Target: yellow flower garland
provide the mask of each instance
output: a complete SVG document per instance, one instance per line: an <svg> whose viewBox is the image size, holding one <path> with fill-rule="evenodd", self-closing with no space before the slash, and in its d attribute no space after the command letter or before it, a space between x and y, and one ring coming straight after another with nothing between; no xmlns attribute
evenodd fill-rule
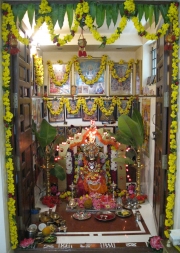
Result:
<svg viewBox="0 0 180 253"><path fill-rule="evenodd" d="M111 73L112 77L116 79L117 79L117 81L121 83L122 82L126 81L126 80L130 75L131 71L132 73L132 68L134 62L135 62L132 58L127 64L127 69L123 77L119 77L119 75L118 75L116 70L114 66L116 64L112 61L108 61L109 66ZM121 60L119 63L119 64L123 64L125 62Z"/></svg>
<svg viewBox="0 0 180 253"><path fill-rule="evenodd" d="M10 72L9 68L10 64L10 55L6 50L2 51L2 56L3 62L2 60L3 70L2 76L3 82L3 88L5 89L3 97L3 104L5 108L5 113L3 119L4 119L5 127L5 136L6 144L5 142L6 149L5 153L6 159L6 163L5 165L7 173L7 187L8 197L9 197L7 202L8 208L8 212L10 232L10 239L12 247L13 250L17 247L18 243L17 227L15 219L16 215L16 211L15 192L14 171L13 156L12 152L13 148L11 144L12 132L12 128L11 124L12 124L13 115L10 110ZM4 35L3 36L5 42L7 40L6 39Z"/></svg>
<svg viewBox="0 0 180 253"><path fill-rule="evenodd" d="M84 76L80 67L80 65L78 61L75 62L75 68L79 75L81 79L85 84L90 85L91 85L97 82L105 70L106 68L107 59L107 55L103 55L101 58L101 64L99 70L96 74L96 75L93 79L89 79Z"/></svg>
<svg viewBox="0 0 180 253"><path fill-rule="evenodd" d="M44 77L44 70L43 66L42 57L38 57L37 55L33 55L34 62L35 74L35 81L37 85L41 86L43 85Z"/></svg>
<svg viewBox="0 0 180 253"><path fill-rule="evenodd" d="M178 41L180 32L178 20L178 8L176 4L172 2L168 11L168 16L170 20L172 23L172 28L173 32L176 37L176 41L173 43L172 64L172 78L171 91L172 89L171 96L171 110L170 139L170 153L168 159L168 166L169 164L168 173L167 185L168 191L168 195L166 200L165 219L165 229L164 234L168 239L170 235L170 231L173 227L173 215L175 200L175 188L176 174L177 152L177 145L176 136L178 129L177 114L178 110L177 106L177 102L179 91L178 93L179 88L178 86L179 82L178 77L178 65L179 61L178 56L178 49L179 51Z"/></svg>
<svg viewBox="0 0 180 253"><path fill-rule="evenodd" d="M57 79L54 72L52 63L49 59L47 62L48 68L48 72L51 79L53 83L57 86L63 86L67 81L68 80L73 63L75 63L75 67L83 82L87 84L87 85L91 85L98 81L98 80L102 74L106 67L106 64L108 64L110 68L111 72L112 77L118 80L118 82L122 82L126 80L129 76L132 71L133 62L134 64L136 60L132 59L127 63L128 66L125 75L122 77L121 78L117 75L115 67L114 68L115 63L112 61L107 61L107 55L103 55L101 59L101 63L99 72L98 72L94 78L90 80L91 79L86 78L82 73L79 62L78 63L78 58L75 54L75 56L73 56L71 60L67 63L65 72L62 80L57 80ZM58 60L57 63L61 64L65 64L60 60ZM120 59L119 64L123 64L124 62L125 61L121 60ZM92 56L88 56L88 58L92 58Z"/></svg>
<svg viewBox="0 0 180 253"><path fill-rule="evenodd" d="M101 97L97 98L94 99L94 102L92 107L91 110L89 110L86 103L86 99L83 97L77 98L76 101L77 101L76 105L76 109L72 110L71 107L69 99L67 98L61 97L63 98L59 99L59 108L56 110L53 109L52 104L53 99L52 101L50 98L45 97L43 98L46 102L47 100L47 107L52 115L59 115L62 111L64 107L65 104L68 112L68 113L73 114L77 114L82 106L83 109L85 113L89 115L93 115L96 110L97 110L97 105L101 111L103 113L107 116L109 116L113 113L115 105L116 106L117 105L118 110L120 114L128 114L130 110L132 103L135 97L133 96L131 96L128 100L126 108L124 110L121 106L121 99L117 97L112 97L111 102L111 103L108 109L104 107L104 101L106 100L108 100Z"/></svg>
<svg viewBox="0 0 180 253"><path fill-rule="evenodd" d="M77 56L73 56L73 58L69 61L68 62L66 66L66 69L62 80L57 80L57 79L54 72L52 63L51 61L47 61L48 68L48 72L52 82L57 86L63 86L68 80L73 63L77 60ZM61 61L58 61L56 62L60 64L60 65L65 64Z"/></svg>

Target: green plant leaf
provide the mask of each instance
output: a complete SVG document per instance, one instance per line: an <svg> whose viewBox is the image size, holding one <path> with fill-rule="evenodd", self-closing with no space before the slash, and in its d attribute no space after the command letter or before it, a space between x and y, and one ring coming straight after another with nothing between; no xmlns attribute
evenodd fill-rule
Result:
<svg viewBox="0 0 180 253"><path fill-rule="evenodd" d="M99 27L100 27L104 24L105 14L105 8L103 4L97 4L96 15L96 23L99 29Z"/></svg>
<svg viewBox="0 0 180 253"><path fill-rule="evenodd" d="M124 15L124 3L120 3L118 6L120 7L118 9L120 10L120 14L122 18Z"/></svg>
<svg viewBox="0 0 180 253"><path fill-rule="evenodd" d="M18 15L18 9L19 5L12 5L12 10L14 17L14 19L15 23L16 23Z"/></svg>
<svg viewBox="0 0 180 253"><path fill-rule="evenodd" d="M149 19L150 27L152 24L154 12L154 5L149 5Z"/></svg>
<svg viewBox="0 0 180 253"><path fill-rule="evenodd" d="M134 164L134 161L131 159L127 157L123 158L125 157L116 157L118 158L114 158L113 161L119 164L124 164L122 165L127 164Z"/></svg>
<svg viewBox="0 0 180 253"><path fill-rule="evenodd" d="M58 11L58 4L51 4L52 10L51 15L50 13L53 25L53 28L55 26L58 19L59 14Z"/></svg>
<svg viewBox="0 0 180 253"><path fill-rule="evenodd" d="M146 22L149 18L149 5L144 5L145 18Z"/></svg>
<svg viewBox="0 0 180 253"><path fill-rule="evenodd" d="M24 16L27 10L27 5L23 4L19 5L18 6L18 18L20 23L21 23Z"/></svg>
<svg viewBox="0 0 180 253"><path fill-rule="evenodd" d="M159 10L159 6L158 5L154 5L154 15L155 23L156 27L159 21L159 14L160 14Z"/></svg>
<svg viewBox="0 0 180 253"><path fill-rule="evenodd" d="M50 174L56 177L60 180L63 181L66 177L65 171L59 164L55 163L54 169L53 167L50 171Z"/></svg>
<svg viewBox="0 0 180 253"><path fill-rule="evenodd" d="M122 144L124 144L128 146L129 146L129 145L134 147L135 145L136 147L136 143L134 143L134 141L132 137L126 133L125 133L120 130L118 130L116 134L111 134L111 136L113 136L116 140L117 141Z"/></svg>
<svg viewBox="0 0 180 253"><path fill-rule="evenodd" d="M142 144L140 146L143 144L144 140L144 128L143 119L141 113L136 109L133 110L132 120L133 120L138 124L138 128L140 136L141 136L141 140Z"/></svg>
<svg viewBox="0 0 180 253"><path fill-rule="evenodd" d="M90 2L89 5L89 12L91 16L93 19L94 21L96 17L96 4L94 2Z"/></svg>
<svg viewBox="0 0 180 253"><path fill-rule="evenodd" d="M58 5L58 23L60 28L62 28L64 23L64 19L66 11L66 5L62 4Z"/></svg>
<svg viewBox="0 0 180 253"><path fill-rule="evenodd" d="M106 5L106 23L109 29L110 23L111 25L112 15L112 6L113 5L110 4Z"/></svg>
<svg viewBox="0 0 180 253"><path fill-rule="evenodd" d="M140 146L142 146L142 134L139 127L138 123L137 123L132 119L129 116L125 115L121 115L118 119L118 128L124 135L129 136L129 138L134 144L134 148L136 148ZM124 144L126 144L125 142ZM130 143L129 145L131 145Z"/></svg>
<svg viewBox="0 0 180 253"><path fill-rule="evenodd" d="M40 130L35 132L35 135L40 145L40 146L45 147L48 145L50 145L55 138L56 134L56 132L57 132L55 128L48 123L44 118L41 123Z"/></svg>
<svg viewBox="0 0 180 253"><path fill-rule="evenodd" d="M32 28L33 20L34 16L35 6L34 4L28 4L28 11L27 9L28 14L29 22Z"/></svg>
<svg viewBox="0 0 180 253"><path fill-rule="evenodd" d="M117 4L113 4L111 10L112 8L112 19L115 27L116 23L117 25L118 15L119 11L118 6Z"/></svg>
<svg viewBox="0 0 180 253"><path fill-rule="evenodd" d="M73 20L73 4L67 4L66 7L67 14L68 18L69 28L71 28Z"/></svg>
<svg viewBox="0 0 180 253"><path fill-rule="evenodd" d="M137 7L138 17L139 21L141 21L144 13L144 5L142 4L137 4L136 7Z"/></svg>
<svg viewBox="0 0 180 253"><path fill-rule="evenodd" d="M165 17L164 21L165 23L170 22L169 17L167 15L169 8L169 4L167 4L163 7L165 7Z"/></svg>

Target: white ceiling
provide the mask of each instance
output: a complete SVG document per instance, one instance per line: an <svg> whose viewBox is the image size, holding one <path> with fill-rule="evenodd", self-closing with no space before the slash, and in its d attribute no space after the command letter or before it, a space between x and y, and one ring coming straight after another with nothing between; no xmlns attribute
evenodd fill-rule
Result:
<svg viewBox="0 0 180 253"><path fill-rule="evenodd" d="M81 33L81 29L79 28L78 32L77 32L72 41L61 47L57 47L50 39L50 37L46 24L44 24L32 37L33 41L39 46L42 51L60 51L58 50L67 51L74 51L74 47L76 46L77 47L78 40ZM128 51L136 51L138 47L142 46L142 38L138 35L136 30L133 25L132 21L128 21L127 25L120 37L114 44L110 45L106 45L106 50L111 51L125 49ZM86 50L93 51L99 51L104 50L104 48L100 48L101 42L95 40L89 31L86 27L83 32L84 39L85 37L87 41L87 43ZM103 36L105 36L109 37L113 33L116 28L112 23L109 28L105 25L98 29L99 33ZM70 30L65 20L65 23L63 27L64 28L60 30L58 26L56 24L55 29L55 34L60 34L60 38L63 38L65 34L66 35L70 33Z"/></svg>

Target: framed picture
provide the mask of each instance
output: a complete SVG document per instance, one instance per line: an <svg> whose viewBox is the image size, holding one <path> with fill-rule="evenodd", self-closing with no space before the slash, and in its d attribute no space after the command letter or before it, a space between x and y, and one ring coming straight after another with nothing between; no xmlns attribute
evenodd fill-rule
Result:
<svg viewBox="0 0 180 253"><path fill-rule="evenodd" d="M74 77L76 87L76 91L77 95L105 95L106 93L106 83L105 70L100 77L97 82L96 81L93 85L89 85L85 84L81 78L76 70L76 68L74 72L75 74L75 79ZM78 59L81 71L84 77L90 80L91 80L96 77L97 74L100 69L101 63L101 59L95 58L91 59Z"/></svg>
<svg viewBox="0 0 180 253"><path fill-rule="evenodd" d="M130 73L129 77L124 81L123 82L119 82L116 77L114 79L110 71L110 83L109 88L110 86L110 92L109 90L110 95L131 95L132 93L132 73ZM114 64L114 68L116 71L117 75L121 78L125 76L126 71L128 67L128 64L120 64L116 63Z"/></svg>
<svg viewBox="0 0 180 253"><path fill-rule="evenodd" d="M90 121L92 120L97 121L98 119L98 109L95 111L93 115L89 115L85 113L83 109L82 110L82 120L85 121ZM92 108L94 101L94 99L87 99L86 102L86 104L89 110Z"/></svg>
<svg viewBox="0 0 180 253"><path fill-rule="evenodd" d="M66 133L67 135L67 139L69 137L73 137L75 134L80 133L81 133L82 128L80 127L70 126L72 127L67 127Z"/></svg>
<svg viewBox="0 0 180 253"><path fill-rule="evenodd" d="M48 95L71 95L71 85L70 80L71 74L70 74L68 79L66 83L62 86L58 86L55 84L53 82L51 78L49 78L48 93ZM54 73L55 75L56 80L59 81L63 80L65 72L66 72L66 64L52 64Z"/></svg>
<svg viewBox="0 0 180 253"><path fill-rule="evenodd" d="M68 119L81 118L82 117L81 108L80 108L79 112L76 114L72 114L68 113L67 108L66 111L66 118ZM76 108L77 100L72 100L74 99L70 100L69 101L72 111L73 110L77 109Z"/></svg>
<svg viewBox="0 0 180 253"><path fill-rule="evenodd" d="M112 121L116 121L116 107L115 105L114 110L111 115L106 116L103 112L101 112L100 108L99 110L99 121L106 122ZM105 109L109 109L110 105L111 107L112 100L104 100L104 105Z"/></svg>
<svg viewBox="0 0 180 253"><path fill-rule="evenodd" d="M122 110L125 110L127 106L128 100L121 100L121 106L120 106ZM118 108L117 106L117 120L118 118L121 114ZM132 112L132 107L129 111L129 114L128 115L130 116Z"/></svg>
<svg viewBox="0 0 180 253"><path fill-rule="evenodd" d="M142 88L142 62L143 61L139 60L138 61L135 65L135 82L136 86L135 91L136 94L141 94Z"/></svg>
<svg viewBox="0 0 180 253"><path fill-rule="evenodd" d="M106 126L107 127L103 127L103 131L106 132L114 133L114 127L110 127Z"/></svg>
<svg viewBox="0 0 180 253"><path fill-rule="evenodd" d="M52 115L50 112L50 110L48 114L49 118L49 122L64 122L65 118L64 113L64 108L61 113L58 115ZM52 109L56 111L57 110L59 109L59 100L53 100L52 103Z"/></svg>
<svg viewBox="0 0 180 253"><path fill-rule="evenodd" d="M66 136L66 127L57 126L56 128L57 132L58 135L62 136Z"/></svg>

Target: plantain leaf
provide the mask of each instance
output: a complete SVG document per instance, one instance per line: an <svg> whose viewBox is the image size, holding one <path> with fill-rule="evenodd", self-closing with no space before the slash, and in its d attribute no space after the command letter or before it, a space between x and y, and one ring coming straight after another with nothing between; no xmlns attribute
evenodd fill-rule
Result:
<svg viewBox="0 0 180 253"><path fill-rule="evenodd" d="M18 6L18 18L20 23L21 23L24 16L27 10L27 5L23 4L19 5Z"/></svg>
<svg viewBox="0 0 180 253"><path fill-rule="evenodd" d="M45 147L50 144L51 144L53 140L54 140L56 136L56 132L57 132L55 128L48 123L44 118L41 123L40 129L39 131L35 131L35 135L41 147Z"/></svg>
<svg viewBox="0 0 180 253"><path fill-rule="evenodd" d="M50 170L50 174L56 177L60 180L63 181L66 177L65 171L60 165L56 163L54 167L55 168L53 168Z"/></svg>
<svg viewBox="0 0 180 253"><path fill-rule="evenodd" d="M139 133L142 139L141 140L141 141L143 145L144 137L144 128L143 119L141 113L136 109L133 110L132 120L134 120L138 125L138 127Z"/></svg>
<svg viewBox="0 0 180 253"><path fill-rule="evenodd" d="M60 28L62 28L64 23L64 19L66 11L66 5L62 4L60 5L58 5L58 23Z"/></svg>
<svg viewBox="0 0 180 253"><path fill-rule="evenodd" d="M144 5L145 19L147 21L149 17L149 5Z"/></svg>
<svg viewBox="0 0 180 253"><path fill-rule="evenodd" d="M156 27L159 21L159 14L160 14L159 10L159 6L158 5L154 5L154 15L155 23Z"/></svg>
<svg viewBox="0 0 180 253"><path fill-rule="evenodd" d="M98 8L96 10L96 23L98 27L100 27L104 24L105 14L105 8L104 4L98 4L97 6Z"/></svg>
<svg viewBox="0 0 180 253"><path fill-rule="evenodd" d="M152 24L154 11L154 5L149 5L149 19L150 27Z"/></svg>
<svg viewBox="0 0 180 253"><path fill-rule="evenodd" d="M71 28L73 20L73 4L67 4L66 7L67 14L68 18L69 28Z"/></svg>
<svg viewBox="0 0 180 253"><path fill-rule="evenodd" d="M111 4L107 4L106 7L106 23L109 29L109 27L111 23L112 17L112 5Z"/></svg>
<svg viewBox="0 0 180 253"><path fill-rule="evenodd" d="M28 11L27 9L28 14L29 22L32 28L33 20L34 16L35 6L34 4L28 4Z"/></svg>
<svg viewBox="0 0 180 253"><path fill-rule="evenodd" d="M124 5L125 4L121 3L117 6L120 7L118 9L120 10L120 14L122 18L124 15Z"/></svg>
<svg viewBox="0 0 180 253"><path fill-rule="evenodd" d="M90 14L93 19L94 21L96 17L96 4L93 2L89 2L89 12Z"/></svg>
<svg viewBox="0 0 180 253"><path fill-rule="evenodd" d="M52 10L50 15L51 15L52 22L53 24L53 28L55 26L58 19L58 14L59 16L58 9L58 5L56 4L51 4Z"/></svg>
<svg viewBox="0 0 180 253"><path fill-rule="evenodd" d="M133 144L134 148L137 148L143 144L143 140L142 135L143 135L141 131L142 129L139 124L138 119L137 122L129 117L130 116L125 115L121 115L118 119L118 128L122 134L129 138ZM137 119L138 116L134 116L134 119ZM128 143L124 143L122 144L126 144ZM129 145L131 145L130 143Z"/></svg>
<svg viewBox="0 0 180 253"><path fill-rule="evenodd" d="M112 136L120 143L124 144L128 146L132 146L135 147L136 145L136 143L134 143L134 139L129 135L128 134L123 132L120 130L118 130L116 134L111 134L111 136Z"/></svg>
<svg viewBox="0 0 180 253"><path fill-rule="evenodd" d="M140 4L137 4L136 6L137 8L139 21L141 21L142 18L144 13L144 5Z"/></svg>
<svg viewBox="0 0 180 253"><path fill-rule="evenodd" d="M127 164L134 164L134 161L131 159L127 157L116 157L118 158L114 158L113 161L119 164L124 164L122 165Z"/></svg>

